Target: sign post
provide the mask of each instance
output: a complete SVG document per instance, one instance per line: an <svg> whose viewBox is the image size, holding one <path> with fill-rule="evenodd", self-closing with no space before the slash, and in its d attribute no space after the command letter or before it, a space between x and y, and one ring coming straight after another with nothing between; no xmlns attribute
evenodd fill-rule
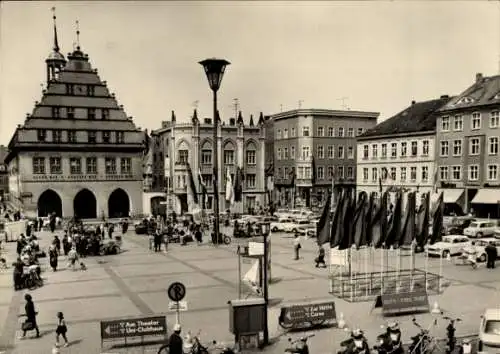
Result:
<svg viewBox="0 0 500 354"><path fill-rule="evenodd" d="M144 336L162 336L166 338L167 332L167 325L165 317L157 316L152 317L132 318L128 318L116 320L104 321L100 321L101 343L101 349L103 346L104 341L111 341L123 339L125 342L125 346L127 346L127 338L141 337L141 342L144 342Z"/></svg>
<svg viewBox="0 0 500 354"><path fill-rule="evenodd" d="M179 282L173 282L169 287L167 292L170 299L176 303L176 323L180 325L180 301L183 300L186 294L186 289L185 285Z"/></svg>
<svg viewBox="0 0 500 354"><path fill-rule="evenodd" d="M304 304L294 305L287 307L282 307L279 319L279 325L286 329L294 329L317 326L329 321L332 325L336 325L337 323L335 307L335 303L331 301L329 302L325 302L309 304Z"/></svg>

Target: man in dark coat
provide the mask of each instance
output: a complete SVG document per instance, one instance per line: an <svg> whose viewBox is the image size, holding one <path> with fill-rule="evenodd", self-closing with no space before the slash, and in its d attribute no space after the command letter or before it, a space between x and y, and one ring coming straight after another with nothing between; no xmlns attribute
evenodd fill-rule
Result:
<svg viewBox="0 0 500 354"><path fill-rule="evenodd" d="M181 336L180 335L181 331L181 327L179 323L174 326L174 331L172 335L170 336L169 341L169 354L183 354L183 340Z"/></svg>
<svg viewBox="0 0 500 354"><path fill-rule="evenodd" d="M496 247L494 243L495 242L489 242L485 249L487 256L487 268L492 269L496 268L495 267L495 261L498 256L497 248Z"/></svg>
<svg viewBox="0 0 500 354"><path fill-rule="evenodd" d="M27 330L36 330L36 338L40 337L39 329L36 320L37 313L35 309L35 307L30 294L26 294L25 297L26 303L25 307L25 311L26 321L24 322L22 330L23 330L23 334L21 338L25 338Z"/></svg>

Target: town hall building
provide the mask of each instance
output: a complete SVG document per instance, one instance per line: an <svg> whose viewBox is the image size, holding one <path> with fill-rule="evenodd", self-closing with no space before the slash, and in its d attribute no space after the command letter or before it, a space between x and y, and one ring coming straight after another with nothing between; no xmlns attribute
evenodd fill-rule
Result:
<svg viewBox="0 0 500 354"><path fill-rule="evenodd" d="M68 54L67 59L61 54L57 38L57 32L54 15L54 48L46 60L47 82L40 102L36 102L32 113L27 115L23 125L18 125L8 146L9 151L5 161L9 172L9 191L11 203L27 216L46 216L54 213L58 216L68 218L75 216L80 218L123 217L142 214L142 156L144 148L144 134L125 113L123 106L118 104L114 94L110 93L105 82L100 79L96 69L92 68L88 55L83 52L78 42L74 51Z"/></svg>

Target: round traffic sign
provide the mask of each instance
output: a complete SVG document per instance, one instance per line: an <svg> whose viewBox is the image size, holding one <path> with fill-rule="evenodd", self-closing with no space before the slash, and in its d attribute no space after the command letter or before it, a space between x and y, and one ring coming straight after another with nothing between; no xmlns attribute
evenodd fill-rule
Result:
<svg viewBox="0 0 500 354"><path fill-rule="evenodd" d="M176 302L180 301L185 297L186 293L186 289L185 285L179 282L174 282L169 286L168 291L168 295L171 301L176 301Z"/></svg>

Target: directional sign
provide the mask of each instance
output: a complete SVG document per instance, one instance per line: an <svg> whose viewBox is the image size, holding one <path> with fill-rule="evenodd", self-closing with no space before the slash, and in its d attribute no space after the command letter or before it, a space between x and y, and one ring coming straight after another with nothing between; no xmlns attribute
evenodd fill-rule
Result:
<svg viewBox="0 0 500 354"><path fill-rule="evenodd" d="M324 302L326 303L321 303L297 305L293 305L289 307L285 307L280 310L282 315L280 320L286 325L292 325L306 323L313 323L325 321L336 321L335 302Z"/></svg>
<svg viewBox="0 0 500 354"><path fill-rule="evenodd" d="M166 336L167 331L166 317L157 317L130 318L118 320L106 321L100 321L101 333L101 340L105 340L144 336L155 336L159 335Z"/></svg>
<svg viewBox="0 0 500 354"><path fill-rule="evenodd" d="M185 285L179 282L174 282L169 286L168 291L168 295L171 301L180 301L185 297L186 293L186 289Z"/></svg>
<svg viewBox="0 0 500 354"><path fill-rule="evenodd" d="M411 314L416 313L429 312L429 305L428 296L425 290L419 291L404 293L382 295L379 301L382 308L382 312L384 316L391 316L399 314Z"/></svg>
<svg viewBox="0 0 500 354"><path fill-rule="evenodd" d="M169 310L174 311L187 311L188 309L188 305L187 301L178 301L180 302L171 301L168 306Z"/></svg>

